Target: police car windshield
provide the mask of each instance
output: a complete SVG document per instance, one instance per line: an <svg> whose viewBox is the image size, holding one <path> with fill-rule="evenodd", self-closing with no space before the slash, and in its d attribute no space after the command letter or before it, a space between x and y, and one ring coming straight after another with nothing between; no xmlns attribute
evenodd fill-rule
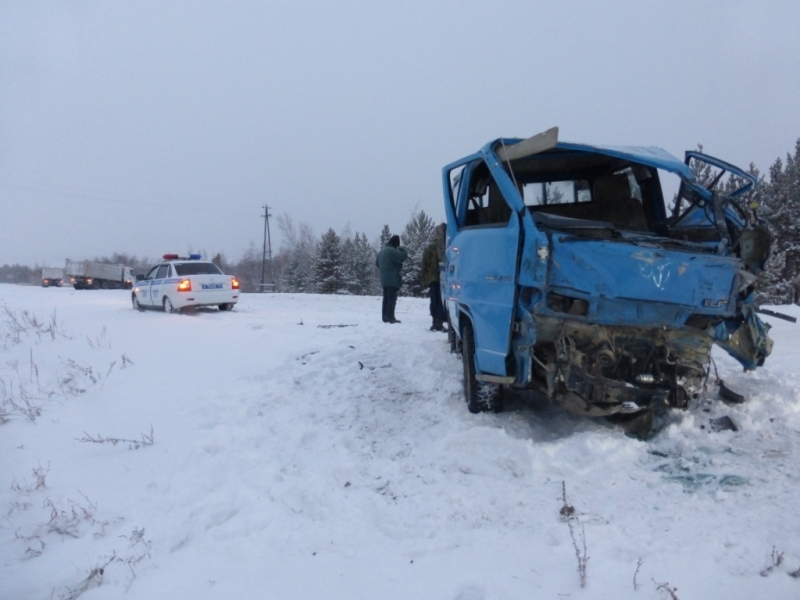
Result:
<svg viewBox="0 0 800 600"><path fill-rule="evenodd" d="M209 262L188 262L184 263L175 263L174 266L178 276L184 276L206 274L222 274L219 268L213 263Z"/></svg>

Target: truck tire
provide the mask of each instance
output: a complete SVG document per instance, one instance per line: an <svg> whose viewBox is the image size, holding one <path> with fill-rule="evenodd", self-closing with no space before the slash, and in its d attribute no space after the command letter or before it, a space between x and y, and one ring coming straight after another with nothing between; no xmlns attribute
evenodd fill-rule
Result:
<svg viewBox="0 0 800 600"><path fill-rule="evenodd" d="M169 313L174 313L180 312L176 309L175 309L172 303L169 299L169 298L165 296L163 300L163 306L164 312Z"/></svg>
<svg viewBox="0 0 800 600"><path fill-rule="evenodd" d="M447 323L448 327L447 331L447 335L451 353L458 353L458 341L452 324L448 317Z"/></svg>
<svg viewBox="0 0 800 600"><path fill-rule="evenodd" d="M502 389L500 385L482 382L476 379L474 332L470 323L465 323L462 334L462 359L464 371L464 379L463 384L466 403L470 413L477 413L490 411L497 412L502 411Z"/></svg>

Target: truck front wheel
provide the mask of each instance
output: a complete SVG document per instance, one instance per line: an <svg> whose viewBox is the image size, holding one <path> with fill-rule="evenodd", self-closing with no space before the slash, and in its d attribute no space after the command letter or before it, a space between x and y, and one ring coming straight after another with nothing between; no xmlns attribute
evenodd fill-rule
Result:
<svg viewBox="0 0 800 600"><path fill-rule="evenodd" d="M448 329L447 330L448 341L450 346L450 353L458 353L458 341L455 332L454 328L449 318L447 320Z"/></svg>
<svg viewBox="0 0 800 600"><path fill-rule="evenodd" d="M502 389L500 385L482 382L476 379L474 334L471 324L467 323L463 328L462 337L462 356L464 375L464 393L468 408L471 413L475 413L491 411L496 412L502 411Z"/></svg>

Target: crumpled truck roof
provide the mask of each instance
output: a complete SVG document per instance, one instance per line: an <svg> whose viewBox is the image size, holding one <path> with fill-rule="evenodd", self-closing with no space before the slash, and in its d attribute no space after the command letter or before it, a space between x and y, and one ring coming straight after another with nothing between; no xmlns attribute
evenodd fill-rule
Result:
<svg viewBox="0 0 800 600"><path fill-rule="evenodd" d="M592 145L564 142L558 142L556 147L561 149L597 153L625 159L674 173L692 182L695 178L694 173L685 163L661 148L652 146L606 146Z"/></svg>
<svg viewBox="0 0 800 600"><path fill-rule="evenodd" d="M558 141L549 149L555 149L602 154L631 161L673 173L691 182L695 180L695 173L682 161L663 149L655 146L614 146L585 144L562 141ZM484 147L483 151L487 153L502 146L509 147L527 141L519 138L505 139L501 138L491 142ZM538 153L533 151L531 155Z"/></svg>

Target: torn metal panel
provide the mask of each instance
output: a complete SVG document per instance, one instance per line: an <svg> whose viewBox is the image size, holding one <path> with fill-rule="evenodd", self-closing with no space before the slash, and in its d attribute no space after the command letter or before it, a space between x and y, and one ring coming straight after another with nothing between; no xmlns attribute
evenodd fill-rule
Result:
<svg viewBox="0 0 800 600"><path fill-rule="evenodd" d="M772 351L773 342L768 336L770 325L759 319L752 304L744 304L741 308L741 317L737 319L728 319L715 328L715 343L726 351L741 364L747 371L763 365L766 358Z"/></svg>
<svg viewBox="0 0 800 600"><path fill-rule="evenodd" d="M558 144L558 127L553 127L546 131L521 141L512 145L506 145L501 139L500 146L496 152L498 158L503 161L510 161L526 157L552 149Z"/></svg>

